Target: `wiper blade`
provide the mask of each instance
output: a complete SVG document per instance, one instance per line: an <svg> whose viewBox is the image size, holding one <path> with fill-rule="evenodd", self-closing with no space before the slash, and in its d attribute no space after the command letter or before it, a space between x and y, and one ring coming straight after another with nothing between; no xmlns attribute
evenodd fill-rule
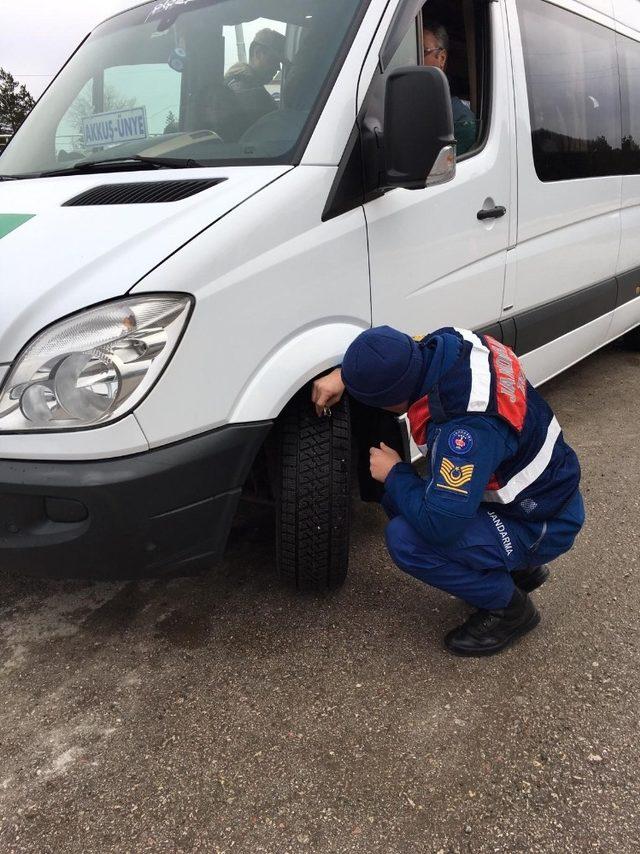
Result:
<svg viewBox="0 0 640 854"><path fill-rule="evenodd" d="M4 175L0 175L0 181L8 181L17 179L15 177L15 176Z"/></svg>
<svg viewBox="0 0 640 854"><path fill-rule="evenodd" d="M71 167L58 170L51 170L18 177L51 177L72 175L84 172L90 173L94 171L112 170L116 171L129 169L198 168L205 165L193 159L184 159L165 157L148 157L141 155L132 155L127 157L96 160L79 161Z"/></svg>
<svg viewBox="0 0 640 854"><path fill-rule="evenodd" d="M142 155L132 155L126 157L79 162L73 165L74 170L115 165L115 166L135 164L143 164L151 168L194 168L204 166L196 160L190 159L182 159L166 157L149 157Z"/></svg>

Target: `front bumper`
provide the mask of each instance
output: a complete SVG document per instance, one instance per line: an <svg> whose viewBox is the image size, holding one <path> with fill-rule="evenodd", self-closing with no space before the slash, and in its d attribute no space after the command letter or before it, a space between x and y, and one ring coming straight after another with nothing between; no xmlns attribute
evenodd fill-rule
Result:
<svg viewBox="0 0 640 854"><path fill-rule="evenodd" d="M243 485L256 455L271 427L270 421L253 424L229 425L207 434L141 454L112 460L84 462L52 462L0 460L0 569L54 577L87 577L114 578L151 576L204 564L222 555Z"/></svg>

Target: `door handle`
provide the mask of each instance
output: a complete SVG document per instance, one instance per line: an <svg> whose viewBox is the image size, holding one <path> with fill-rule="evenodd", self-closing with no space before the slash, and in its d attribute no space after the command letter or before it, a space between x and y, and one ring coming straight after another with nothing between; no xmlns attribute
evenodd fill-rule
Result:
<svg viewBox="0 0 640 854"><path fill-rule="evenodd" d="M481 221L494 218L495 219L503 217L506 213L506 207L502 206L497 206L487 209L481 209L477 214L477 218Z"/></svg>

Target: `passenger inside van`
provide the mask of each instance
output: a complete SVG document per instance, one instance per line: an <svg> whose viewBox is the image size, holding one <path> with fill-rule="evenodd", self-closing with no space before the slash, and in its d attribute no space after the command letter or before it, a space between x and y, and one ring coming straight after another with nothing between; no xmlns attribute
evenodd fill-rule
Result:
<svg viewBox="0 0 640 854"><path fill-rule="evenodd" d="M472 0L429 0L423 4L418 20L418 29L422 44L419 52L421 64L440 67L445 73L450 85L458 157L468 154L480 144L484 134L484 116L486 112L489 81L487 73L488 65L489 42L486 21L486 8Z"/></svg>
<svg viewBox="0 0 640 854"><path fill-rule="evenodd" d="M444 26L433 20L423 18L423 65L437 67L446 73L450 44L448 33ZM453 93L451 98L454 123L454 134L456 139L458 156L464 154L472 148L477 138L477 125L476 118L470 107L469 102L463 100Z"/></svg>
<svg viewBox="0 0 640 854"><path fill-rule="evenodd" d="M234 94L238 110L243 114L243 125L242 132L250 127L259 119L277 108L276 102L265 86L273 81L285 58L285 35L266 27L258 32L250 45L249 62L239 62L230 67L225 76L225 83Z"/></svg>

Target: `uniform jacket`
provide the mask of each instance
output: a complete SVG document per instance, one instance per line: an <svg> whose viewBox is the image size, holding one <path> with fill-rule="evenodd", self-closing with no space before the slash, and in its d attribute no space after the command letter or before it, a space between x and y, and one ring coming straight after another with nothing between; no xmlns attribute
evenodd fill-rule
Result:
<svg viewBox="0 0 640 854"><path fill-rule="evenodd" d="M503 516L529 522L548 521L561 512L575 494L580 482L580 467L576 454L565 441L557 420L549 406L526 379L522 366L512 350L488 336L479 336L467 330L446 327L421 341L419 346L433 348L435 343L444 341L452 355L409 410L408 417L414 441L429 463L428 479L423 481L411 466L403 463L394 466L385 483L385 492L398 509L430 541L442 544L454 542L481 504Z"/></svg>

